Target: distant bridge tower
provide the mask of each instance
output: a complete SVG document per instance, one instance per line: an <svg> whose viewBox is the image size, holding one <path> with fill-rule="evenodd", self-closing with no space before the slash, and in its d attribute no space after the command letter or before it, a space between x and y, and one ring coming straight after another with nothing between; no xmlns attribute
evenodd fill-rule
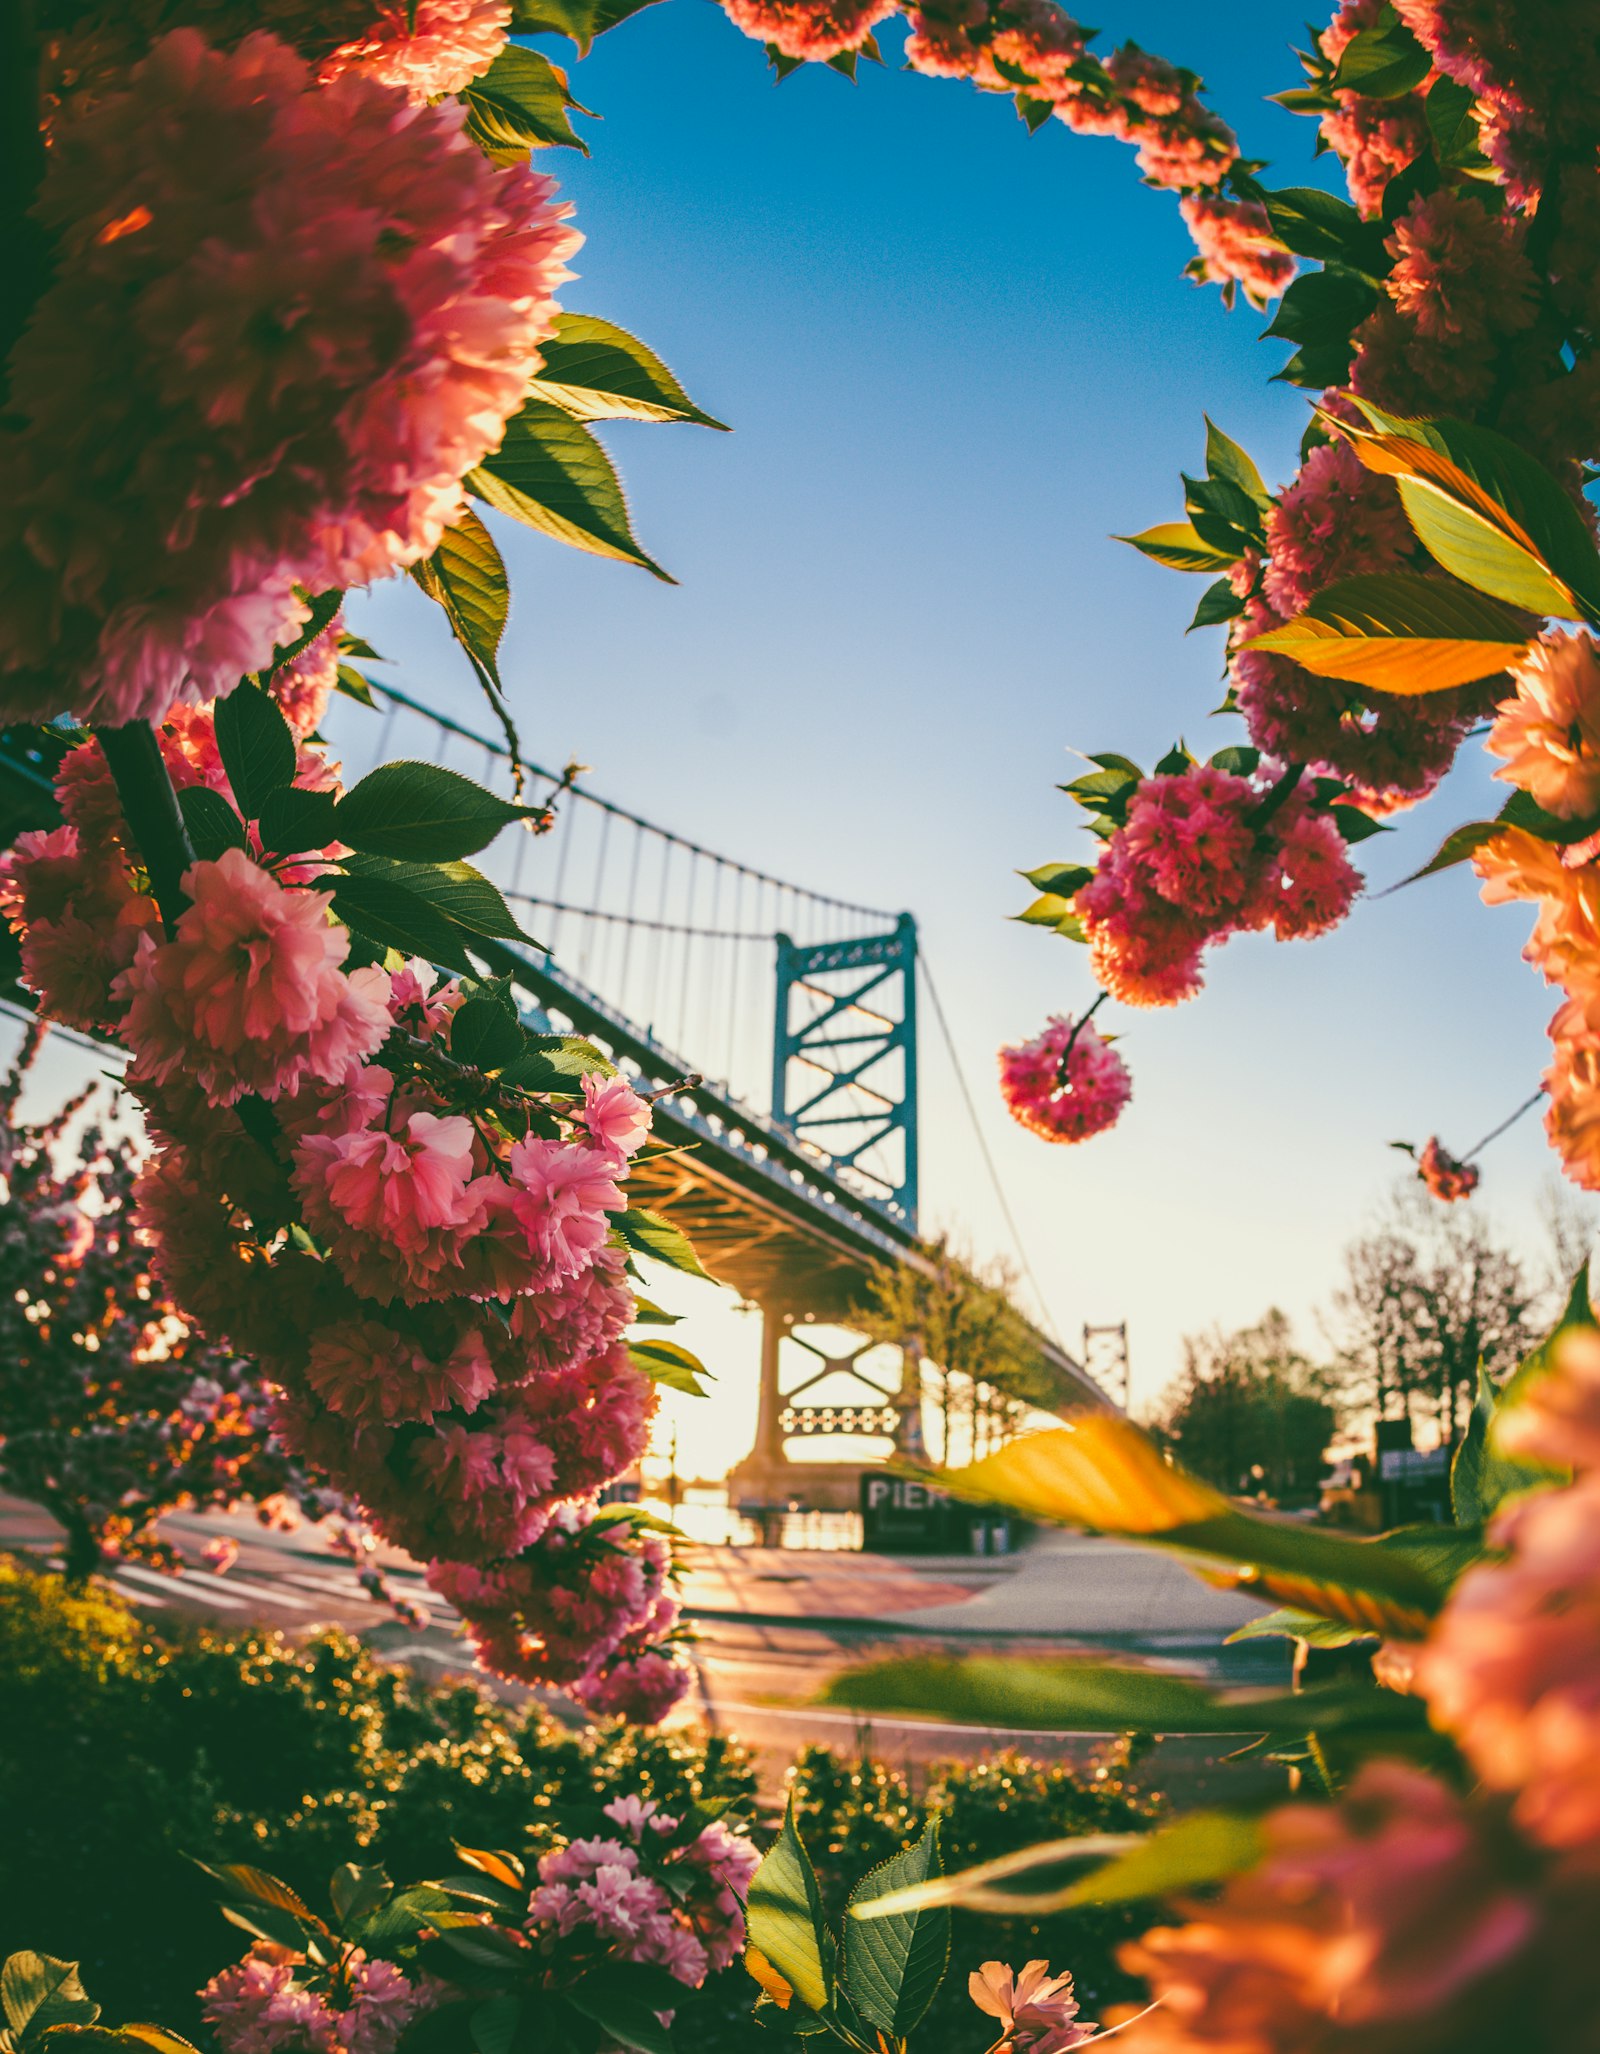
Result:
<svg viewBox="0 0 1600 2054"><path fill-rule="evenodd" d="M771 1105L773 1127L833 1164L835 1174L914 1234L918 1207L917 1090L917 929L913 916L903 913L890 931L799 946L787 933L777 934ZM872 1349L862 1345L834 1358L798 1331L813 1311L778 1288L760 1300L763 1323L759 1412L754 1448L729 1480L743 1500L779 1504L798 1488L813 1502L854 1504L859 1463L790 1464L786 1443L791 1436L884 1435L901 1454L921 1456L920 1365L913 1350L903 1350L899 1375L887 1384L859 1365ZM812 1356L810 1372L785 1392L779 1372L783 1343ZM800 1403L814 1393L826 1402Z"/></svg>
<svg viewBox="0 0 1600 2054"><path fill-rule="evenodd" d="M776 988L771 1119L803 1144L808 1142L914 1232L918 1208L916 975L918 933L913 915L902 913L891 932L798 947L785 933L776 935Z"/></svg>

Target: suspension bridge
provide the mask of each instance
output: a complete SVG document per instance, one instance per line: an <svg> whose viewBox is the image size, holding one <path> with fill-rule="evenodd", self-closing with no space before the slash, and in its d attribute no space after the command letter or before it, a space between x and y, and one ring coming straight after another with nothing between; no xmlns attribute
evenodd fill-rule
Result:
<svg viewBox="0 0 1600 2054"><path fill-rule="evenodd" d="M495 972L509 975L531 1027L586 1036L656 1101L655 1135L669 1150L640 1168L633 1184L641 1203L664 1210L689 1234L707 1271L762 1312L761 1395L755 1446L734 1482L748 1499L775 1500L801 1482L820 1490L827 1465L788 1463L788 1442L799 1435L885 1436L901 1452L920 1453L920 1365L909 1347L895 1382L861 1364L862 1348L831 1356L803 1329L847 1327L879 1265L931 1266L917 1227L919 999L950 1042L911 915L812 891L705 847L571 780L529 763L529 801L554 800L554 823L545 834L509 830L477 859L540 948L484 944ZM323 729L348 785L382 761L438 762L509 796L513 774L506 746L389 685L373 685L377 713L338 697ZM23 747L0 748L0 829L40 824L46 787ZM1103 1384L1052 1335L1032 1330L1054 1404L1104 1406ZM1102 1338L1121 1329L1086 1329L1084 1354L1115 1375ZM781 1364L800 1355L803 1375L786 1379Z"/></svg>

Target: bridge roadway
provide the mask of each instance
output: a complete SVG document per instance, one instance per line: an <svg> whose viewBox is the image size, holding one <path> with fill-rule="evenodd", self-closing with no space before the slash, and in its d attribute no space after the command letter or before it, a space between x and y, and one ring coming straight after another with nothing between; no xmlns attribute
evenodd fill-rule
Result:
<svg viewBox="0 0 1600 2054"><path fill-rule="evenodd" d="M875 1202L831 1170L823 1153L707 1081L690 1082L694 1065L658 1043L555 961L497 941L474 944L494 974L511 974L532 1028L585 1034L650 1090L668 1092L656 1105L655 1135L674 1151L640 1167L630 1186L640 1203L667 1212L690 1237L708 1273L752 1303L796 1306L817 1321L843 1323L860 1300L874 1265L888 1261L925 1268L931 1260L907 1220L892 1207ZM60 824L49 779L14 730L0 742L0 847L25 829ZM1086 1370L1052 1339L1035 1329L1034 1339L1053 1376L1055 1405L1105 1407L1109 1399ZM15 955L0 973L11 984Z"/></svg>

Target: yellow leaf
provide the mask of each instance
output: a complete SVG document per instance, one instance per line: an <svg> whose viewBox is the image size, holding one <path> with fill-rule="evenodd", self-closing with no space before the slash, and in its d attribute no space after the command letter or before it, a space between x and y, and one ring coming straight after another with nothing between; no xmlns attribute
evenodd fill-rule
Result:
<svg viewBox="0 0 1600 2054"><path fill-rule="evenodd" d="M1230 1502L1220 1493L1164 1459L1150 1440L1132 1423L1115 1415L1088 1413L1057 1429L1027 1436L940 1481L959 1495L999 1499L1031 1517L1129 1534L1153 1534L1227 1513Z"/></svg>

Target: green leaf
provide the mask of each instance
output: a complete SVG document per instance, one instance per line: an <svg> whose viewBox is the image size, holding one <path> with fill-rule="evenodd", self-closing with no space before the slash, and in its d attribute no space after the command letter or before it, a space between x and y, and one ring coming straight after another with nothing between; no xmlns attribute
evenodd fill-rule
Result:
<svg viewBox="0 0 1600 2054"><path fill-rule="evenodd" d="M950 1917L943 1905L872 1915L871 1901L922 1884L942 1873L936 1817L929 1817L919 1841L874 1868L851 1892L843 1936L842 1973L845 1988L861 2018L893 2039L905 2040L921 2021L945 1976L950 1954Z"/></svg>
<svg viewBox="0 0 1600 2054"><path fill-rule="evenodd" d="M471 968L464 951L470 937L414 891L385 877L331 874L318 880L319 887L333 891L332 909L338 919L381 951L389 948L465 973Z"/></svg>
<svg viewBox="0 0 1600 2054"><path fill-rule="evenodd" d="M669 1313L651 1300L635 1295L633 1317L633 1324L670 1325L680 1323L683 1315Z"/></svg>
<svg viewBox="0 0 1600 2054"><path fill-rule="evenodd" d="M1093 878L1095 872L1090 867L1079 864L1050 863L1033 870L1019 873L1039 891L1066 899L1071 897Z"/></svg>
<svg viewBox="0 0 1600 2054"><path fill-rule="evenodd" d="M1344 841L1350 845L1358 844L1374 836L1394 831L1353 804L1335 802L1328 807L1328 817L1337 828Z"/></svg>
<svg viewBox="0 0 1600 2054"><path fill-rule="evenodd" d="M1260 750L1248 745L1232 745L1218 751L1210 758L1210 765L1238 776L1251 777L1260 766Z"/></svg>
<svg viewBox="0 0 1600 2054"><path fill-rule="evenodd" d="M1315 1527L1253 1516L1163 1456L1136 1426L1114 1414L1085 1414L1056 1430L1029 1434L969 1467L938 1473L938 1483L959 1498L1008 1506L1031 1517L1113 1534L1212 1559L1207 1580L1396 1636L1420 1636L1447 1596L1448 1581L1404 1552Z"/></svg>
<svg viewBox="0 0 1600 2054"><path fill-rule="evenodd" d="M537 398L528 400L508 425L501 447L467 477L468 489L499 511L567 545L645 568L667 583L676 582L643 551L634 537L622 488L603 447L588 428L559 407Z"/></svg>
<svg viewBox="0 0 1600 2054"><path fill-rule="evenodd" d="M442 537L432 557L410 567L414 582L442 607L456 639L483 680L496 695L504 692L498 669L498 651L508 617L510 598L508 577L498 547L480 519L469 509Z"/></svg>
<svg viewBox="0 0 1600 2054"><path fill-rule="evenodd" d="M578 46L580 55L586 55L594 38L652 4L656 0L512 0L512 30L513 34L559 33L568 37Z"/></svg>
<svg viewBox="0 0 1600 2054"><path fill-rule="evenodd" d="M1492 175L1492 167L1482 151L1476 112L1477 100L1471 89L1443 76L1436 79L1423 103L1423 110L1440 166L1477 176Z"/></svg>
<svg viewBox="0 0 1600 2054"><path fill-rule="evenodd" d="M9 1956L0 1970L0 2002L8 2027L20 2047L28 2047L49 2028L67 2024L92 2024L99 2016L100 2006L88 1997L80 1979L79 1965L25 1949Z"/></svg>
<svg viewBox="0 0 1600 2054"><path fill-rule="evenodd" d="M870 1712L929 1715L1004 1731L1274 1734L1301 1736L1312 1731L1390 1731L1426 1724L1426 1708L1369 1683L1335 1681L1292 1692L1217 1691L1170 1672L1087 1662L1073 1657L928 1656L890 1659L843 1672L826 1685L820 1701Z"/></svg>
<svg viewBox="0 0 1600 2054"><path fill-rule="evenodd" d="M357 854L343 859L343 867L352 875L379 877L404 886L450 920L474 934L497 939L524 942L543 953L545 948L522 930L496 885L473 866L461 860L433 863L407 863L394 858Z"/></svg>
<svg viewBox="0 0 1600 2054"><path fill-rule="evenodd" d="M469 2032L475 2054L512 2054L517 2028L522 2015L522 1998L516 1993L505 1993L488 1999L475 2007L468 2022Z"/></svg>
<svg viewBox="0 0 1600 2054"><path fill-rule="evenodd" d="M1394 99L1412 91L1428 77L1433 62L1425 49L1390 9L1385 11L1389 18L1357 33L1342 51L1332 82L1335 91L1351 91L1373 99Z"/></svg>
<svg viewBox="0 0 1600 2054"><path fill-rule="evenodd" d="M276 647L264 669L255 675L263 684L281 668L305 652L329 627L342 606L345 596L342 590L333 589L309 598L309 616L301 630L291 642Z"/></svg>
<svg viewBox="0 0 1600 2054"><path fill-rule="evenodd" d="M379 1909L392 1893L393 1885L382 1867L362 1867L354 1863L345 1863L335 1872L329 1886L330 1898L335 1914L341 1923L362 1921Z"/></svg>
<svg viewBox="0 0 1600 2054"><path fill-rule="evenodd" d="M1479 821L1467 823L1451 831L1428 862L1402 880L1401 884L1410 884L1436 872L1452 867L1470 858L1476 849L1502 832L1503 823L1496 821Z"/></svg>
<svg viewBox="0 0 1600 2054"><path fill-rule="evenodd" d="M271 793L263 804L259 824L262 845L267 851L283 854L325 849L337 840L334 793L290 787Z"/></svg>
<svg viewBox="0 0 1600 2054"><path fill-rule="evenodd" d="M631 1208L614 1218L613 1224L626 1244L636 1252L687 1274L713 1281L701 1265L687 1237L676 1227L656 1213L642 1208Z"/></svg>
<svg viewBox="0 0 1600 2054"><path fill-rule="evenodd" d="M1254 1617L1225 1638L1228 1644L1255 1639L1284 1638L1302 1641L1321 1648L1341 1648L1361 1641L1376 1639L1376 1635L1365 1629L1284 1607Z"/></svg>
<svg viewBox="0 0 1600 2054"><path fill-rule="evenodd" d="M1032 1919L1087 1905L1162 1897L1218 1882L1255 1864L1263 1850L1256 1822L1227 1812L1196 1812L1145 1835L1095 1835L1043 1843L1016 1850L948 1877L938 1884L899 1893L899 1902L956 1904L977 1912ZM1074 1871L1072 1880L1052 1886L1051 1872ZM1088 1875L1077 1873L1088 1859L1103 1862Z"/></svg>
<svg viewBox="0 0 1600 2054"><path fill-rule="evenodd" d="M1245 600L1237 594L1228 578L1224 577L1218 579L1203 593L1186 633L1207 626L1225 623L1241 615L1245 607Z"/></svg>
<svg viewBox="0 0 1600 2054"><path fill-rule="evenodd" d="M339 838L359 852L410 861L441 862L464 857L484 848L506 824L524 817L527 809L504 800L456 772L437 765L402 761L382 765L367 774L336 804L335 824Z"/></svg>
<svg viewBox="0 0 1600 2054"><path fill-rule="evenodd" d="M1200 573L1214 573L1231 565L1241 552L1236 548L1220 547L1201 537L1191 521L1161 524L1134 535L1118 535L1111 538L1131 545L1150 558L1176 570Z"/></svg>
<svg viewBox="0 0 1600 2054"><path fill-rule="evenodd" d="M221 794L205 786L184 787L178 794L178 802L190 843L198 859L214 861L230 848L246 848L247 838L244 824Z"/></svg>
<svg viewBox="0 0 1600 2054"><path fill-rule="evenodd" d="M1522 1491L1569 1480L1571 1472L1526 1458L1507 1455L1496 1444L1493 1428L1502 1404L1502 1393L1480 1363L1478 1393L1463 1440L1457 1448L1449 1473L1453 1515L1462 1526L1486 1523L1504 1499Z"/></svg>
<svg viewBox="0 0 1600 2054"><path fill-rule="evenodd" d="M523 1053L525 1032L513 1008L496 998L474 997L467 999L451 1017L449 1042L450 1052L458 1062L481 1071L497 1071Z"/></svg>
<svg viewBox="0 0 1600 2054"><path fill-rule="evenodd" d="M750 1883L746 1915L749 1944L807 2010L825 2014L832 2006L836 1947L824 1919L816 1875L798 1829L791 1792L781 1832L767 1852Z"/></svg>
<svg viewBox="0 0 1600 2054"><path fill-rule="evenodd" d="M1196 480L1184 474L1182 479L1185 489L1185 509L1202 540L1235 560L1248 548L1263 546L1263 515L1252 495L1225 475Z"/></svg>
<svg viewBox="0 0 1600 2054"><path fill-rule="evenodd" d="M590 113L570 92L565 74L540 52L507 42L487 72L469 83L462 96L468 110L468 132L489 157L501 164L523 160L531 150L548 146L571 146L586 156L589 150L572 128L566 110Z"/></svg>
<svg viewBox="0 0 1600 2054"><path fill-rule="evenodd" d="M345 663L339 663L336 673L335 687L340 694L350 698L368 710L377 710L371 683L362 673Z"/></svg>
<svg viewBox="0 0 1600 2054"><path fill-rule="evenodd" d="M530 1035L526 1038L525 1053L501 1071L501 1081L529 1091L578 1095L584 1075L615 1076L614 1066L588 1041L580 1036Z"/></svg>
<svg viewBox="0 0 1600 2054"><path fill-rule="evenodd" d="M1537 557L1504 532L1503 526L1457 499L1453 494L1425 478L1403 477L1398 480L1399 497L1420 541L1439 564L1472 588L1535 614L1571 619L1582 618L1583 608Z"/></svg>
<svg viewBox="0 0 1600 2054"><path fill-rule="evenodd" d="M256 1904L283 1911L316 1927L323 1924L291 1887L266 1872L247 1864L213 1865L198 1861L194 1864L224 1886L225 1895L230 1901Z"/></svg>
<svg viewBox="0 0 1600 2054"><path fill-rule="evenodd" d="M629 1341L629 1353L636 1367L655 1381L694 1397L709 1396L699 1380L712 1376L701 1361L688 1350L676 1344L656 1339Z"/></svg>
<svg viewBox="0 0 1600 2054"><path fill-rule="evenodd" d="M1212 478L1225 478L1245 493L1263 515L1270 511L1273 501L1254 462L1244 450L1205 416L1207 435L1206 458L1208 472Z"/></svg>
<svg viewBox="0 0 1600 2054"><path fill-rule="evenodd" d="M1022 912L1014 916L1020 923L1040 926L1059 931L1063 923L1076 919L1071 898L1065 894L1045 893L1031 902Z"/></svg>
<svg viewBox="0 0 1600 2054"><path fill-rule="evenodd" d="M263 804L273 792L292 786L297 770L297 751L292 731L277 705L263 688L246 681L215 703L215 734L220 756L240 812L248 820L259 819Z"/></svg>
<svg viewBox="0 0 1600 2054"><path fill-rule="evenodd" d="M1386 275L1392 262L1384 247L1385 229L1379 224L1366 222L1349 202L1316 188L1288 188L1261 193L1274 235L1293 253L1327 262L1340 262L1378 282Z"/></svg>
<svg viewBox="0 0 1600 2054"><path fill-rule="evenodd" d="M599 2025L608 2043L643 2054L674 2054L671 2036L649 2004L609 1986L608 1977L602 1972L562 1991L565 2001L585 2017Z"/></svg>
<svg viewBox="0 0 1600 2054"><path fill-rule="evenodd" d="M1313 673L1408 697L1448 689L1497 674L1529 641L1526 617L1494 599L1461 586L1410 573L1394 572L1351 577L1335 582L1315 597L1306 611L1280 626L1253 637L1244 645L1288 656Z"/></svg>
<svg viewBox="0 0 1600 2054"><path fill-rule="evenodd" d="M1378 433L1351 437L1358 456L1371 469L1431 483L1488 518L1582 603L1590 617L1600 617L1600 557L1582 514L1548 471L1517 444L1492 430L1450 419L1416 420L1387 415L1367 401L1356 401Z"/></svg>
<svg viewBox="0 0 1600 2054"><path fill-rule="evenodd" d="M1341 269L1301 273L1289 287L1264 335L1285 338L1313 349L1335 353L1326 360L1348 368L1353 330L1370 314L1380 298L1377 289L1364 276Z"/></svg>
<svg viewBox="0 0 1600 2054"><path fill-rule="evenodd" d="M590 316L565 313L557 316L554 335L540 346L544 364L535 381L537 392L580 420L627 419L655 422L686 422L726 431L726 427L695 405L663 361L639 339L615 324Z"/></svg>

